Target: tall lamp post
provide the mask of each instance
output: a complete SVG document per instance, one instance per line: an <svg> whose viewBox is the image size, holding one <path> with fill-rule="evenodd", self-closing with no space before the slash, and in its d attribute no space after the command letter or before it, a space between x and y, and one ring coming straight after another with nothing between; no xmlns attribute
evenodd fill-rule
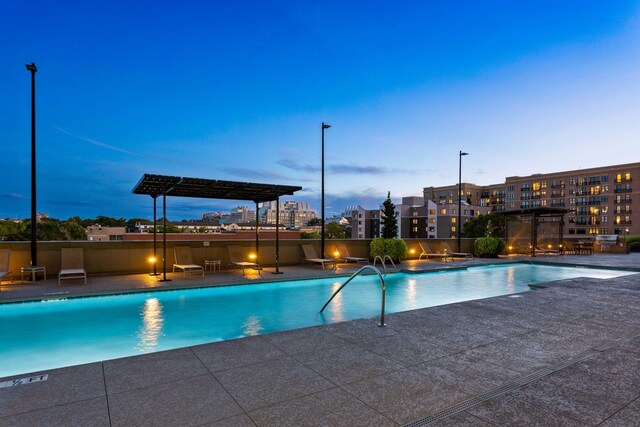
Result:
<svg viewBox="0 0 640 427"><path fill-rule="evenodd" d="M36 138L35 134L36 130L35 105L35 74L38 70L34 62L30 64L26 64L26 69L31 72L31 139L31 267L37 266L37 245L36 222Z"/></svg>
<svg viewBox="0 0 640 427"><path fill-rule="evenodd" d="M321 182L322 180L321 189L321 257L325 259L325 194L324 163L324 136L325 130L332 126L323 122L322 123L322 162L321 167L322 175Z"/></svg>
<svg viewBox="0 0 640 427"><path fill-rule="evenodd" d="M462 156L465 156L469 154L460 150L459 155L459 170L458 201L458 205L457 228L457 251L461 253L461 230L462 226L461 221L461 205L462 193L461 178L461 174Z"/></svg>

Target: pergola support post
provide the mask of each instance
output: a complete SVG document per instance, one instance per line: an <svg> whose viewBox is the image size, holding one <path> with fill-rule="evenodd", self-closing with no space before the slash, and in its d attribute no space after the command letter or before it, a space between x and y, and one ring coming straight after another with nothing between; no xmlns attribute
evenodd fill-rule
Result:
<svg viewBox="0 0 640 427"><path fill-rule="evenodd" d="M271 273L274 274L283 274L279 269L279 215L280 211L279 202L279 196L276 200L276 246L275 255L276 271Z"/></svg>
<svg viewBox="0 0 640 427"><path fill-rule="evenodd" d="M153 273L149 274L152 276L158 276L157 269L157 194L156 196L152 196L153 200L153 222L154 226L153 239Z"/></svg>
<svg viewBox="0 0 640 427"><path fill-rule="evenodd" d="M166 235L166 188L163 192L163 279L158 281L163 282L171 281L171 279L167 279L166 272L167 274L166 255L167 244Z"/></svg>

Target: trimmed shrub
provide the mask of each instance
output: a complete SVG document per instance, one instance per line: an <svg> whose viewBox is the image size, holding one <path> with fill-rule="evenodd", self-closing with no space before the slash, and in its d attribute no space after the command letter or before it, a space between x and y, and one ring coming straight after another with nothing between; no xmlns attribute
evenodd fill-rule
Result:
<svg viewBox="0 0 640 427"><path fill-rule="evenodd" d="M474 252L476 257L494 258L503 252L506 246L506 245L503 239L492 237L483 237L477 238L474 242Z"/></svg>
<svg viewBox="0 0 640 427"><path fill-rule="evenodd" d="M377 256L383 257L388 254L394 262L398 262L402 258L406 258L408 254L408 248L405 241L401 239L393 239L375 238L371 241L370 248L370 255L373 259Z"/></svg>
<svg viewBox="0 0 640 427"><path fill-rule="evenodd" d="M627 242L631 251L634 252L640 252L640 236L626 236L620 240L626 242Z"/></svg>

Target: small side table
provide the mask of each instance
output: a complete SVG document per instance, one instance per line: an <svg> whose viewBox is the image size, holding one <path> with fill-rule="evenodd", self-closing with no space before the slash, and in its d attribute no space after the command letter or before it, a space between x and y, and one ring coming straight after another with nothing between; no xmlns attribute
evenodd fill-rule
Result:
<svg viewBox="0 0 640 427"><path fill-rule="evenodd" d="M222 269L221 268L221 260L217 259L213 259L215 260L205 260L205 271L209 270L215 272L217 267L218 270Z"/></svg>
<svg viewBox="0 0 640 427"><path fill-rule="evenodd" d="M46 280L46 267L44 266L24 266L26 267L21 267L21 283L24 283L25 273L28 277L29 273L31 276L31 282L35 282L37 277L37 273L42 273L44 277L44 280Z"/></svg>

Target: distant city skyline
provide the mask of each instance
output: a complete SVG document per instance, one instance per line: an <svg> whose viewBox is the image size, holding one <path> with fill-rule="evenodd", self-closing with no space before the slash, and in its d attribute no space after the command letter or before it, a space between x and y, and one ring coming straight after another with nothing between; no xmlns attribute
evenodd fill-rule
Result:
<svg viewBox="0 0 640 427"><path fill-rule="evenodd" d="M640 161L640 81L639 64L640 8L636 1L607 3L538 1L477 3L468 1L391 3L387 2L206 2L107 4L32 1L1 3L3 59L0 63L0 140L5 161L0 171L0 218L29 217L30 155L30 74L23 65L36 62L38 173L38 210L56 218L108 216L148 218L152 213L152 199L130 193L143 173L150 173L303 186L292 198L320 211L320 123L332 124L326 132L326 165L327 217L342 212L347 205L360 204L369 209L379 206L389 190L395 202L404 196L421 195L422 187L456 184L459 149L471 153L463 159L462 181L484 185L503 181L506 176L552 172ZM196 219L204 212L225 211L244 202L168 199L168 218Z"/></svg>

